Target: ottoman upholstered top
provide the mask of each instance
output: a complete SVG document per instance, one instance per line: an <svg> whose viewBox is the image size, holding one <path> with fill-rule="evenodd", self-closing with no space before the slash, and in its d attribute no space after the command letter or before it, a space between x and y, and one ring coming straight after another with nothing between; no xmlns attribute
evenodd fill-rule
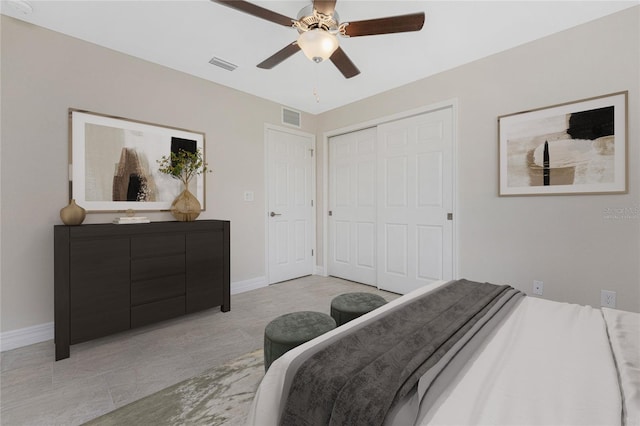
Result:
<svg viewBox="0 0 640 426"><path fill-rule="evenodd" d="M309 311L301 311L282 315L274 319L266 326L264 334L264 345L265 369L268 369L271 363L289 350L299 345L315 338L336 327L336 322L332 317L324 313Z"/></svg>
<svg viewBox="0 0 640 426"><path fill-rule="evenodd" d="M335 321L329 316L320 312L306 311L301 311L282 315L272 321L266 326L265 333L273 342L286 343L296 343L305 342L335 328Z"/></svg>
<svg viewBox="0 0 640 426"><path fill-rule="evenodd" d="M354 292L340 295L334 298L331 303L331 315L335 320L338 326L350 321L387 303L384 298L376 294L361 292Z"/></svg>

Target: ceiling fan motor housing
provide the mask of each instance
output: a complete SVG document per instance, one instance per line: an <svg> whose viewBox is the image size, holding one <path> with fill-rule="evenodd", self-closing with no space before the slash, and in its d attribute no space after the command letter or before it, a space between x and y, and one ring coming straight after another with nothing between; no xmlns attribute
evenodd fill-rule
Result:
<svg viewBox="0 0 640 426"><path fill-rule="evenodd" d="M318 28L323 30L332 32L334 33L338 31L339 25L339 16L336 10L330 15L325 15L315 10L312 4L310 4L299 11L297 18L297 22L294 21L293 25L295 26L299 33Z"/></svg>

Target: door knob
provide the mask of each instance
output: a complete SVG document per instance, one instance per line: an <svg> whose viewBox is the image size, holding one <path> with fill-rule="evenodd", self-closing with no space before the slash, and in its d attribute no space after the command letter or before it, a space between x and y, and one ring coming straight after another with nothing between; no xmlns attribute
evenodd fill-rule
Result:
<svg viewBox="0 0 640 426"><path fill-rule="evenodd" d="M280 216L282 214L276 213L272 211L271 213L270 211L270 216L272 217L276 216Z"/></svg>

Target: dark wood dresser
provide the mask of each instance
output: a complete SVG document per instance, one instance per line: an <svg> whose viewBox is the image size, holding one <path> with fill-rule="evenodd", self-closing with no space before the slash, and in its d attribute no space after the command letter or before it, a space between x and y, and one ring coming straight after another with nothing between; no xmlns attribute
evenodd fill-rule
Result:
<svg viewBox="0 0 640 426"><path fill-rule="evenodd" d="M103 224L72 226L54 225L55 360L69 358L70 345L220 305L223 312L230 311L230 221L201 220L193 222L156 222L145 224Z"/></svg>

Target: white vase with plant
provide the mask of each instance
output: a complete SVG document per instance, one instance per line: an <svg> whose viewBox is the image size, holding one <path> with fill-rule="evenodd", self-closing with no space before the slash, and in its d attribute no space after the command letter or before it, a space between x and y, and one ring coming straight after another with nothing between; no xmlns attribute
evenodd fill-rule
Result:
<svg viewBox="0 0 640 426"><path fill-rule="evenodd" d="M210 171L207 164L204 160L202 151L198 148L195 152L191 152L184 150L179 150L176 152L171 152L170 156L163 156L158 162L160 172L180 181L183 185L183 189L173 202L170 209L173 216L179 221L194 221L199 215L201 211L201 205L197 198L189 191L189 184L193 178Z"/></svg>

